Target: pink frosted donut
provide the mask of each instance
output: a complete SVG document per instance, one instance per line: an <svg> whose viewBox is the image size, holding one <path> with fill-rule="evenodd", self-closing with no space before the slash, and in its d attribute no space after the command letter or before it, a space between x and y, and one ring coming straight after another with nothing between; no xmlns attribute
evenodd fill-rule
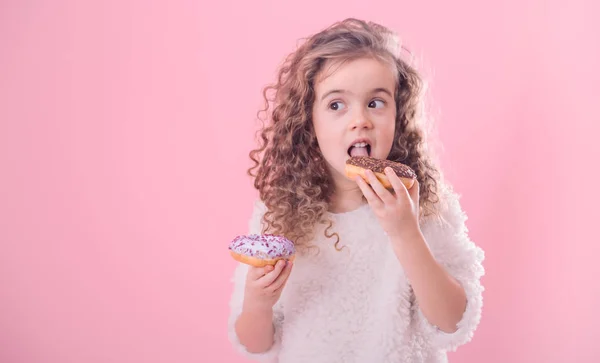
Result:
<svg viewBox="0 0 600 363"><path fill-rule="evenodd" d="M269 265L275 265L278 260L293 260L295 256L295 250L293 242L284 237L267 234L260 235L256 234L238 236L232 240L229 246L230 253L235 260L256 267L263 267Z"/></svg>

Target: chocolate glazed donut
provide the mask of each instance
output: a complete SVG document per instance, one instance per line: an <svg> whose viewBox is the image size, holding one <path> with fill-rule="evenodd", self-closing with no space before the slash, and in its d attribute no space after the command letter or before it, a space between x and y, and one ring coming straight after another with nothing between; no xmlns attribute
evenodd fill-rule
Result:
<svg viewBox="0 0 600 363"><path fill-rule="evenodd" d="M366 182L369 182L365 173L368 169L372 171L385 188L389 189L393 189L393 188L384 170L389 166L395 172L407 189L409 189L413 186L417 176L413 169L406 165L388 160L384 160L363 156L356 157L352 157L346 161L346 166L345 171L348 178L353 179L357 176L361 176Z"/></svg>

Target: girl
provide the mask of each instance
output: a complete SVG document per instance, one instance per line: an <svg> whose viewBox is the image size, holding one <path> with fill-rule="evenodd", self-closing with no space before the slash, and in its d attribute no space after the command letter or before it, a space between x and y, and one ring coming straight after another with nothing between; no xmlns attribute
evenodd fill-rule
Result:
<svg viewBox="0 0 600 363"><path fill-rule="evenodd" d="M250 171L260 195L250 222L250 233L267 233L283 235L294 241L298 253L294 263L279 263L275 267L255 268L240 264L235 273L229 326L230 340L245 356L265 362L293 363L297 362L324 363L446 362L446 352L470 340L480 320L482 300L483 251L470 241L458 198L442 180L426 153L424 135L419 125L422 82L416 71L401 58L393 34L382 26L348 18L313 36L288 57L281 69L276 84L264 91L270 122L262 131L262 146L249 154L256 165ZM345 162L349 156L364 155L401 162L415 169L418 182L408 191L392 171L386 171L395 189L386 190L371 172L369 185L361 178L352 181L344 175Z"/></svg>

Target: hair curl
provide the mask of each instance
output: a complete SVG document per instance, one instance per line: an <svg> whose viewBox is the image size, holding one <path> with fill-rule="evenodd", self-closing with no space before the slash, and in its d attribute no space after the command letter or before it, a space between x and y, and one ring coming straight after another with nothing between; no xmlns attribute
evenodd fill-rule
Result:
<svg viewBox="0 0 600 363"><path fill-rule="evenodd" d="M320 222L329 225L325 232L326 237L337 235L327 232L333 225L326 217L334 187L328 170L317 143L312 121L312 108L315 96L315 80L323 69L325 62L344 62L362 57L374 57L391 63L397 74L397 85L395 95L397 108L395 134L395 142L387 159L406 164L413 168L420 184L420 204L422 215L438 214L434 205L438 202L436 177L440 174L427 154L424 131L420 125L423 84L421 77L413 67L399 56L402 50L391 31L381 25L350 18L337 23L309 38L294 52L287 57L279 70L276 82L263 90L265 106L257 116L263 121L258 148L251 151L249 155L254 164L248 171L249 176L255 177L254 185L267 209L263 219L269 233L283 235L295 242L297 246L306 245L312 239L315 225Z"/></svg>

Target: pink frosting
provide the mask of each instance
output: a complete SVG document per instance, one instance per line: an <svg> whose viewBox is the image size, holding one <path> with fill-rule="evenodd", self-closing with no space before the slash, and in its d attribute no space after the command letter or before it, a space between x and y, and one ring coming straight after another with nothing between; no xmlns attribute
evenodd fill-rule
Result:
<svg viewBox="0 0 600 363"><path fill-rule="evenodd" d="M293 243L288 239L284 237L266 234L262 235L252 234L250 235L238 236L229 244L229 249L240 254L263 259L287 258L294 254L295 250Z"/></svg>

